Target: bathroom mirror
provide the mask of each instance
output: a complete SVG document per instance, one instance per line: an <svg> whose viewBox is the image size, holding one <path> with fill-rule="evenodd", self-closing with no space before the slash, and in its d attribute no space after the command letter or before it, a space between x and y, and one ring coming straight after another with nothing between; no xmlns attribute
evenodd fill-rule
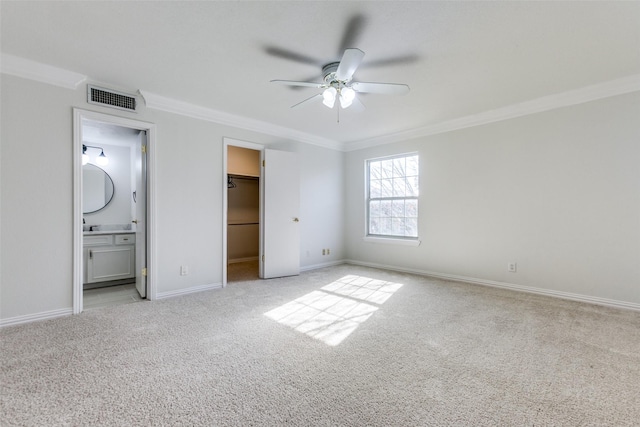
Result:
<svg viewBox="0 0 640 427"><path fill-rule="evenodd" d="M88 163L83 166L83 214L93 213L102 209L108 205L112 199L114 194L114 186L113 181L109 175L101 168L93 164Z"/></svg>

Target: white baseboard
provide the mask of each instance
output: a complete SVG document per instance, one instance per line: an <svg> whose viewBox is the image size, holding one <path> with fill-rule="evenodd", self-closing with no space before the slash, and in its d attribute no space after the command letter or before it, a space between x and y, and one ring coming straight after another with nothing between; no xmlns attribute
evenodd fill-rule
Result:
<svg viewBox="0 0 640 427"><path fill-rule="evenodd" d="M581 302L612 307L640 311L640 304L591 296L587 295L571 293L546 289L488 280L464 276L460 276L417 269L404 268L388 265L358 261L348 259L345 263L402 272L443 279L480 285L523 292L533 294L549 296L557 298Z"/></svg>
<svg viewBox="0 0 640 427"><path fill-rule="evenodd" d="M34 322L34 321L47 320L59 317L67 316L73 314L73 308L67 308L61 309L48 311L39 313L13 317L12 318L2 319L0 321L0 327L10 326Z"/></svg>
<svg viewBox="0 0 640 427"><path fill-rule="evenodd" d="M195 293L209 290L220 289L223 287L221 283L202 285L174 291L161 292L156 295L156 300Z"/></svg>
<svg viewBox="0 0 640 427"><path fill-rule="evenodd" d="M347 260L338 260L334 261L323 263L300 267L300 271L303 272L332 266L341 265L347 263Z"/></svg>
<svg viewBox="0 0 640 427"><path fill-rule="evenodd" d="M401 272L436 278L480 285L558 298L593 304L640 311L640 304L585 295L564 292L488 280L464 276L460 276L417 269L405 268L389 265L346 259L301 267L301 272L343 264L350 264ZM0 319L0 328L10 326L67 316L73 314L72 308L61 309L3 319ZM156 299L161 299L222 288L221 282L178 290L158 293Z"/></svg>

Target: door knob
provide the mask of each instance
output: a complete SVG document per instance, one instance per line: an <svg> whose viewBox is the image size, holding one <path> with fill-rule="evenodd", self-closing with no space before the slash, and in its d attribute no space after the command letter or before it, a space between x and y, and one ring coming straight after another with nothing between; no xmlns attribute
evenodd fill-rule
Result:
<svg viewBox="0 0 640 427"><path fill-rule="evenodd" d="M138 220L132 220L132 223L137 224L138 224Z"/></svg>
<svg viewBox="0 0 640 427"><path fill-rule="evenodd" d="M294 222L299 222L299 218L295 217L293 219Z"/></svg>

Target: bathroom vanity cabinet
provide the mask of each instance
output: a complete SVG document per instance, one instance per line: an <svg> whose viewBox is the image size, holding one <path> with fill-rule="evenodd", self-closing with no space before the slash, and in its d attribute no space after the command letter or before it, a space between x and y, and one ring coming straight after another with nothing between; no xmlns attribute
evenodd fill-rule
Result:
<svg viewBox="0 0 640 427"><path fill-rule="evenodd" d="M116 280L126 279L135 277L135 234L95 234L83 236L84 282L86 284Z"/></svg>

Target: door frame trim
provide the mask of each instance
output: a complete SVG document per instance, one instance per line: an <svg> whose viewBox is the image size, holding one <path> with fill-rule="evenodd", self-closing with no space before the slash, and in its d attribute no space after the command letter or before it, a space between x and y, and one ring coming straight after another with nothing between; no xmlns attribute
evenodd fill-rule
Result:
<svg viewBox="0 0 640 427"><path fill-rule="evenodd" d="M83 267L82 180L82 121L86 119L134 129L147 132L147 233L147 299L156 300L156 266L157 252L155 243L156 239L156 164L155 159L156 125L152 123L86 110L74 108L73 113L73 275L73 314L80 314L83 309Z"/></svg>
<svg viewBox="0 0 640 427"><path fill-rule="evenodd" d="M223 137L223 143L222 192L223 197L222 208L222 286L227 287L228 246L227 235L228 207L228 189L227 185L228 165L228 146L235 146L260 151L262 161L264 154L265 145L226 137ZM260 213L259 238L260 242L259 257L262 253L263 229L262 213L264 206L262 169L261 167L260 180L260 200L259 205Z"/></svg>

